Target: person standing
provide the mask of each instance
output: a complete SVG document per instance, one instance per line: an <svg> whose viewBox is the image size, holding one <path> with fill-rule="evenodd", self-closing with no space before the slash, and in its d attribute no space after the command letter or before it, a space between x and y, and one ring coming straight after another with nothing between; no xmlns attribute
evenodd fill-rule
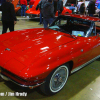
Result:
<svg viewBox="0 0 100 100"><path fill-rule="evenodd" d="M21 10L21 16L25 15L24 16L25 18L26 14L25 12L26 12L27 0L20 0Z"/></svg>
<svg viewBox="0 0 100 100"><path fill-rule="evenodd" d="M63 1L62 0L58 0L57 4L58 16L62 13L63 9Z"/></svg>
<svg viewBox="0 0 100 100"><path fill-rule="evenodd" d="M29 5L29 6L31 9L33 5L35 1L35 0L30 0Z"/></svg>
<svg viewBox="0 0 100 100"><path fill-rule="evenodd" d="M93 16L95 13L95 0L91 0L89 3L88 8L88 12L89 16L93 17Z"/></svg>
<svg viewBox="0 0 100 100"><path fill-rule="evenodd" d="M14 31L14 26L16 23L17 19L15 13L14 6L11 2L13 1L11 0L6 0L6 2L1 5L0 10L1 12L2 10L2 23L3 27L2 34L6 33L8 28L9 28L10 32L13 31Z"/></svg>
<svg viewBox="0 0 100 100"><path fill-rule="evenodd" d="M70 4L72 5L68 8L73 11L72 12L73 14L75 9L74 4Z"/></svg>
<svg viewBox="0 0 100 100"><path fill-rule="evenodd" d="M77 13L80 13L80 7L83 2L84 4L83 0L80 0L77 5Z"/></svg>
<svg viewBox="0 0 100 100"><path fill-rule="evenodd" d="M58 0L53 0L54 10L54 14L56 14L57 10L57 4Z"/></svg>
<svg viewBox="0 0 100 100"><path fill-rule="evenodd" d="M48 27L48 23L50 25L53 21L55 16L54 15L54 7L52 1L53 0L47 0L49 1L45 3L43 9L43 18L44 28L46 29Z"/></svg>
<svg viewBox="0 0 100 100"><path fill-rule="evenodd" d="M97 8L97 12L99 15L99 19L100 17L100 3L99 1Z"/></svg>
<svg viewBox="0 0 100 100"><path fill-rule="evenodd" d="M41 25L43 22L43 18L42 20L43 14L43 10L44 4L48 1L46 0L40 0L39 4L37 5L36 9L37 11L39 7L40 13L40 21L39 25Z"/></svg>
<svg viewBox="0 0 100 100"><path fill-rule="evenodd" d="M79 10L81 15L85 15L85 5L86 4L82 3Z"/></svg>

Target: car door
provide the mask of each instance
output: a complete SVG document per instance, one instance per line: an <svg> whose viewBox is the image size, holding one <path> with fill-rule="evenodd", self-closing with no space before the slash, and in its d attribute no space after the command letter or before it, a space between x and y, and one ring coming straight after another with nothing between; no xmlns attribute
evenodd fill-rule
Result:
<svg viewBox="0 0 100 100"><path fill-rule="evenodd" d="M98 58L99 56L100 58L100 39L99 35L96 34L96 28L94 23L91 24L94 26L91 26L89 32L87 36L82 39L81 40L82 43L81 43L83 47L83 48L79 51L83 53L79 56L78 60L78 64L77 62L78 65L77 66L87 63L93 60Z"/></svg>
<svg viewBox="0 0 100 100"><path fill-rule="evenodd" d="M94 21L94 25L88 38L90 39L91 45L92 49L91 47L92 51L92 58L95 59L99 58L100 56L100 35L97 31L96 33L96 26Z"/></svg>
<svg viewBox="0 0 100 100"><path fill-rule="evenodd" d="M79 66L82 65L86 63L92 59L92 52L93 44L92 46L93 40L93 38L91 37L86 37L85 39L85 37L81 39L81 43L82 47L79 51L81 53L77 60L77 65L75 66Z"/></svg>

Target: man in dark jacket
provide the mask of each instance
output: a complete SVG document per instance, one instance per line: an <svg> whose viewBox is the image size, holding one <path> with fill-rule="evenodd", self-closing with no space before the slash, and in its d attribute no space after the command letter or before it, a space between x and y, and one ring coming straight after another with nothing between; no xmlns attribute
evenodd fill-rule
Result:
<svg viewBox="0 0 100 100"><path fill-rule="evenodd" d="M63 0L58 0L57 4L58 16L62 13L63 9Z"/></svg>
<svg viewBox="0 0 100 100"><path fill-rule="evenodd" d="M54 10L54 14L56 14L57 10L57 4L58 0L53 0Z"/></svg>
<svg viewBox="0 0 100 100"><path fill-rule="evenodd" d="M89 3L88 8L88 12L89 16L93 17L93 14L95 14L95 0L91 0Z"/></svg>
<svg viewBox="0 0 100 100"><path fill-rule="evenodd" d="M13 0L6 0L6 2L1 5L0 9L2 12L2 21L3 29L2 34L7 32L7 28L9 28L10 31L14 31L14 23L15 25L17 20L15 14L14 5L10 2Z"/></svg>
<svg viewBox="0 0 100 100"><path fill-rule="evenodd" d="M54 7L52 3L52 0L47 0L49 1L45 3L43 9L43 16L44 28L47 28L49 23L49 26L53 21L55 16L54 15Z"/></svg>
<svg viewBox="0 0 100 100"><path fill-rule="evenodd" d="M41 25L43 22L43 18L42 20L43 14L43 10L44 4L48 1L46 0L40 0L39 4L37 5L36 10L38 10L39 8L40 12L40 21L39 25Z"/></svg>

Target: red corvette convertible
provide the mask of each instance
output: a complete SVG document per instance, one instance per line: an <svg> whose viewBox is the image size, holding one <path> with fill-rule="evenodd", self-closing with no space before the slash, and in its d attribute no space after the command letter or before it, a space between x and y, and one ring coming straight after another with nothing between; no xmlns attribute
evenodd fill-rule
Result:
<svg viewBox="0 0 100 100"><path fill-rule="evenodd" d="M74 15L70 14L72 15L60 16L53 22L46 31L44 28L38 28L22 30L11 32L1 35L0 36L0 75L3 79L11 81L23 87L27 87L32 88L39 86L40 86L40 88L45 94L50 95L54 94L58 92L63 88L67 81L69 75L85 66L91 62L99 58L100 56L100 38L99 34L100 30L100 27L96 26L96 22L100 21L100 19L86 16L78 15Z"/></svg>

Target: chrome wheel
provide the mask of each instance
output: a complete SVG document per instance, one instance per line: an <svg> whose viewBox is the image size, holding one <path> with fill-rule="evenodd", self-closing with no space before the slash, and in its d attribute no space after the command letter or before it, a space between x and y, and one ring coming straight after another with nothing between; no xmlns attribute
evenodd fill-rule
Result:
<svg viewBox="0 0 100 100"><path fill-rule="evenodd" d="M68 78L69 72L68 68L64 65L61 66L55 70L55 71L52 76L50 80L50 85L49 83L50 91L54 93L55 93L61 90L64 86Z"/></svg>
<svg viewBox="0 0 100 100"><path fill-rule="evenodd" d="M61 90L64 86L65 85L68 78L69 72L69 64L65 64L67 65L62 65L52 71L48 76L45 81L45 83L40 86L41 91L45 94L47 95L51 95L55 94Z"/></svg>

